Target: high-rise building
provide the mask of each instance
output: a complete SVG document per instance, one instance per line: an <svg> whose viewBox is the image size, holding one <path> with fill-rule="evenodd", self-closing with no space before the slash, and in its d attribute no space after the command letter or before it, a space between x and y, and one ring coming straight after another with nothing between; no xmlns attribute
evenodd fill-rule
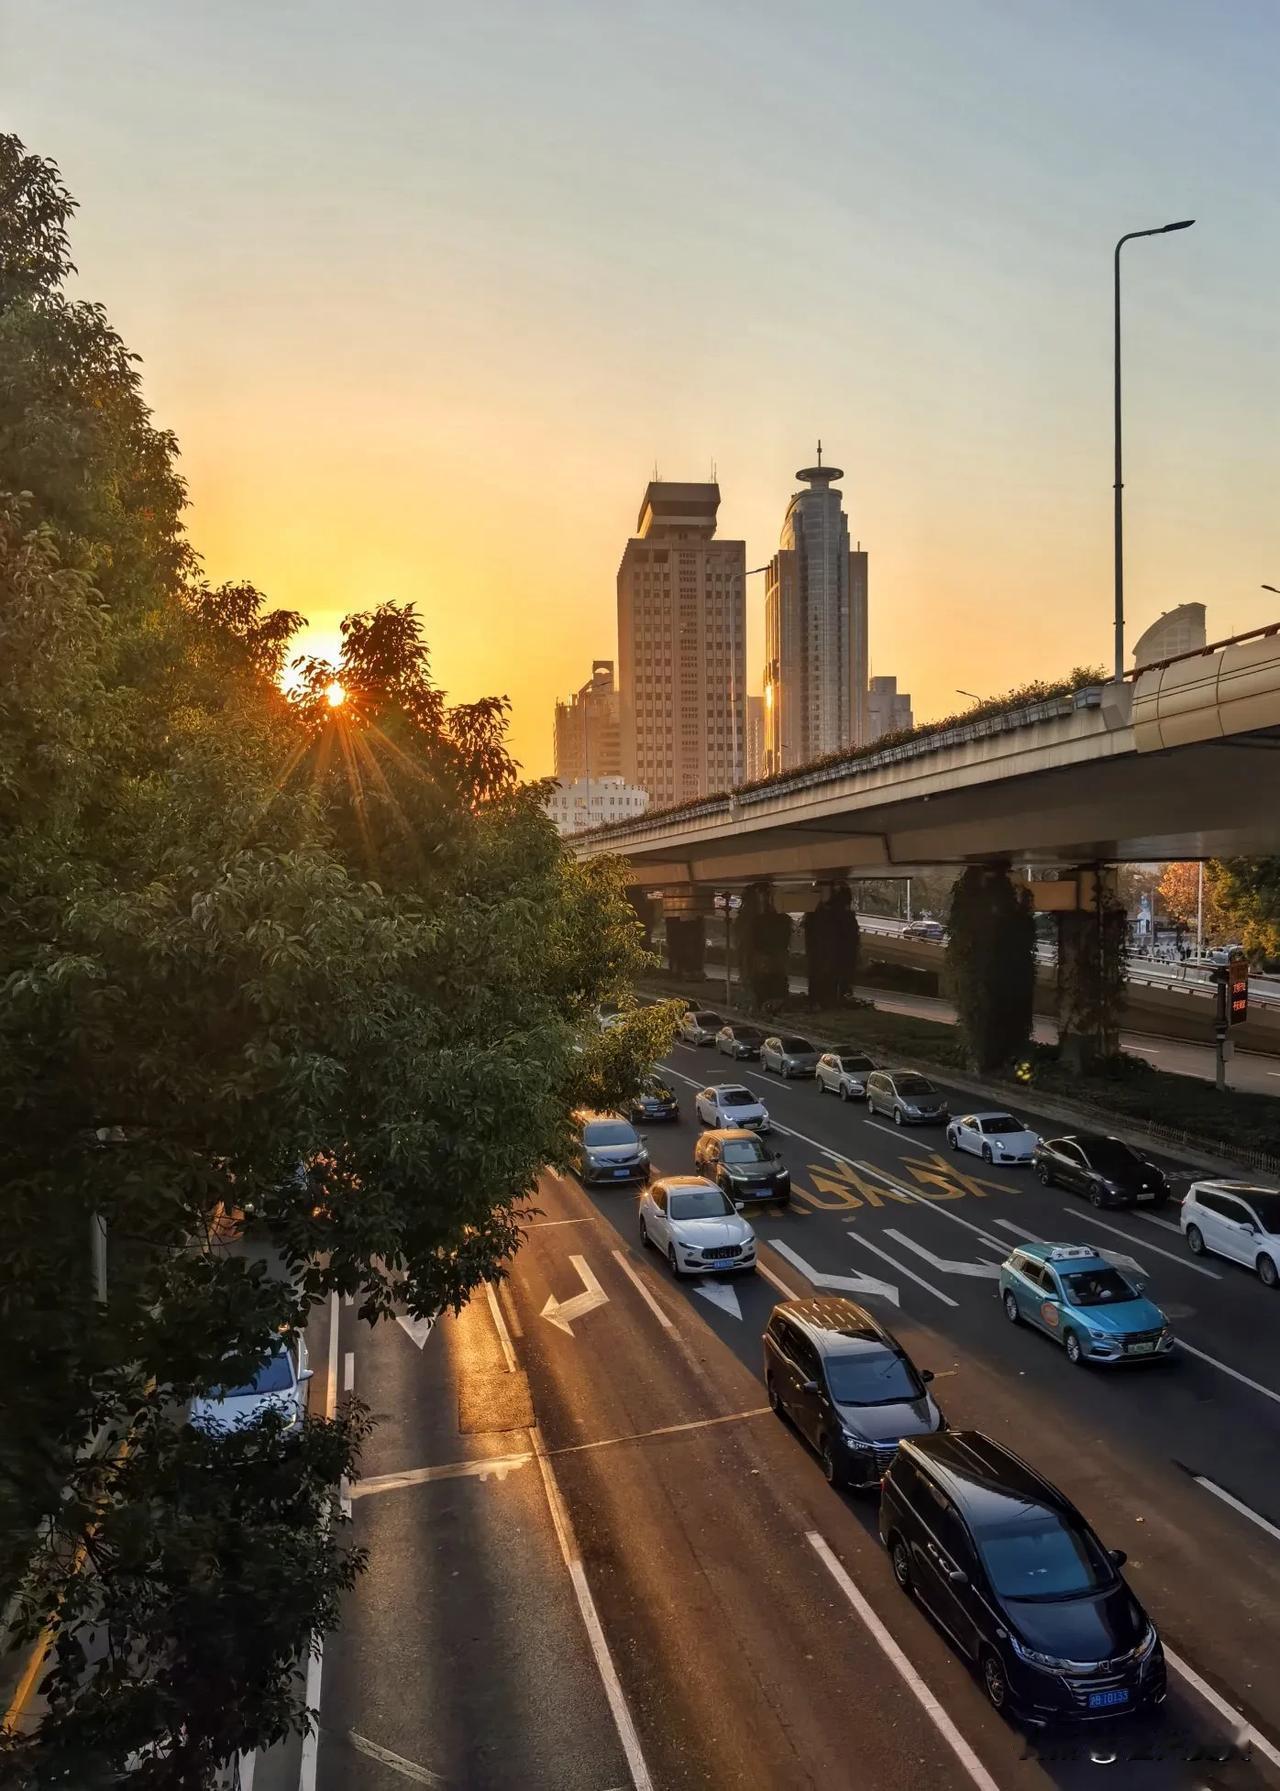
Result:
<svg viewBox="0 0 1280 1791"><path fill-rule="evenodd" d="M652 806L661 807L732 788L743 780L745 695L745 542L715 539L719 485L652 481L645 490L635 536L627 542L617 579L622 760L624 778L649 792Z"/></svg>
<svg viewBox="0 0 1280 1791"><path fill-rule="evenodd" d="M770 773L795 767L860 743L866 734L867 638L867 554L850 546L849 526L835 482L843 476L841 469L821 465L821 443L817 465L797 472L806 487L791 497L781 530L780 546L766 572L765 651L766 759Z"/></svg>
<svg viewBox="0 0 1280 1791"><path fill-rule="evenodd" d="M554 759L555 776L564 785L582 778L617 777L621 775L621 755L619 698L614 679L614 661L594 660L590 678L565 702L556 701L555 714Z"/></svg>
<svg viewBox="0 0 1280 1791"><path fill-rule="evenodd" d="M647 793L628 784L618 776L597 777L593 774L590 778L579 778L567 784L556 783L544 805L560 834L565 835L643 814L649 803Z"/></svg>
<svg viewBox="0 0 1280 1791"><path fill-rule="evenodd" d="M1185 653L1193 652L1205 647L1207 640L1206 607L1203 603L1189 602L1161 614L1138 639L1132 650L1136 669Z"/></svg>
<svg viewBox="0 0 1280 1791"><path fill-rule="evenodd" d="M765 704L763 695L748 695L746 699L746 742L744 760L744 782L750 782L766 775Z"/></svg>
<svg viewBox="0 0 1280 1791"><path fill-rule="evenodd" d="M910 694L898 692L896 675L878 675L870 679L867 698L867 725L865 737L867 742L872 742L888 734L910 729L914 724Z"/></svg>

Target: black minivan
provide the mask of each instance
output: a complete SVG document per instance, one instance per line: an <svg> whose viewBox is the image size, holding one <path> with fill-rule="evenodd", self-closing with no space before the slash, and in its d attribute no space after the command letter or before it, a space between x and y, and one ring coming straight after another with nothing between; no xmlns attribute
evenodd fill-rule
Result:
<svg viewBox="0 0 1280 1791"><path fill-rule="evenodd" d="M764 1337L764 1369L769 1404L778 1415L788 1417L818 1453L830 1484L867 1489L875 1487L902 1439L942 1429L946 1422L927 1389L933 1372L917 1370L896 1339L866 1311L845 1297L828 1295L782 1302L773 1309Z"/></svg>
<svg viewBox="0 0 1280 1791"><path fill-rule="evenodd" d="M1073 1504L1022 1460L978 1431L950 1431L905 1442L882 1480L879 1526L899 1587L916 1596L979 1673L992 1706L1023 1722L1037 1724L1097 1720L1149 1709L1166 1697L1165 1662L1156 1629L1120 1573L1124 1552L1105 1549Z"/></svg>

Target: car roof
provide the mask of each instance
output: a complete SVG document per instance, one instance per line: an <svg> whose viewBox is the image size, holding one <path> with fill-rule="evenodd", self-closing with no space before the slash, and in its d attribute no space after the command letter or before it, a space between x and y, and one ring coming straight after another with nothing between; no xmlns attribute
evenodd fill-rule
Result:
<svg viewBox="0 0 1280 1791"><path fill-rule="evenodd" d="M1014 1248L1022 1254L1042 1262L1049 1262L1061 1268L1067 1273L1089 1268L1109 1268L1114 1266L1097 1251L1086 1245L1076 1245L1046 1241L1030 1241L1017 1244Z"/></svg>
<svg viewBox="0 0 1280 1791"><path fill-rule="evenodd" d="M758 1099L752 1090L741 1084L729 1083L709 1085L711 1092L718 1095L729 1093L746 1094L754 1099Z"/></svg>
<svg viewBox="0 0 1280 1791"><path fill-rule="evenodd" d="M845 1344L874 1341L892 1348L898 1347L871 1314L848 1298L837 1295L819 1295L813 1297L783 1301L775 1308L798 1322L824 1354L839 1354Z"/></svg>
<svg viewBox="0 0 1280 1791"><path fill-rule="evenodd" d="M1020 1458L991 1438L976 1430L950 1430L902 1440L900 1451L921 1461L971 1523L980 1529L992 1523L1015 1521L1028 1514L1027 1505L1047 1506L1079 1523L1083 1520L1067 1497Z"/></svg>
<svg viewBox="0 0 1280 1791"><path fill-rule="evenodd" d="M982 1110L972 1112L964 1116L965 1118L983 1120L1000 1118L1001 1119L1016 1119L1015 1115L1006 1110Z"/></svg>
<svg viewBox="0 0 1280 1791"><path fill-rule="evenodd" d="M1202 1190L1234 1194L1243 1198L1263 1194L1270 1194L1276 1192L1260 1185L1237 1181L1211 1179L1192 1182L1189 1192L1193 1195Z"/></svg>
<svg viewBox="0 0 1280 1791"><path fill-rule="evenodd" d="M702 1189L711 1189L718 1192L717 1184L702 1175L690 1174L677 1174L660 1177L651 1184L651 1188L661 1187L670 1192L697 1188Z"/></svg>
<svg viewBox="0 0 1280 1791"><path fill-rule="evenodd" d="M702 1133L702 1139L712 1138L723 1141L748 1140L757 1143L763 1143L756 1131L746 1127L724 1127L709 1129Z"/></svg>
<svg viewBox="0 0 1280 1791"><path fill-rule="evenodd" d="M1124 1141L1112 1135L1095 1132L1080 1131L1061 1135L1061 1141L1068 1142L1084 1147L1088 1147L1106 1143L1123 1144Z"/></svg>

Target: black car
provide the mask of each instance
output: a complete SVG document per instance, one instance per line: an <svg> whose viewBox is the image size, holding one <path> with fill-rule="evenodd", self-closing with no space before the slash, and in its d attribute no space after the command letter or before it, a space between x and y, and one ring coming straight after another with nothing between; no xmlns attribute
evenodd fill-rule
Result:
<svg viewBox="0 0 1280 1791"><path fill-rule="evenodd" d="M1124 1552L1105 1549L1076 1507L1021 1459L978 1431L948 1431L905 1441L882 1481L879 1527L900 1588L915 1595L978 1672L992 1706L1027 1724L1104 1719L1151 1708L1166 1696L1165 1662L1156 1629L1120 1573Z"/></svg>
<svg viewBox="0 0 1280 1791"><path fill-rule="evenodd" d="M894 1458L902 1438L944 1430L946 1421L926 1388L933 1372L917 1370L901 1346L870 1314L847 1298L829 1295L783 1302L774 1308L764 1335L765 1383L770 1406L778 1415L789 1417L820 1457L826 1477L832 1485L872 1489Z"/></svg>
<svg viewBox="0 0 1280 1791"><path fill-rule="evenodd" d="M715 1182L740 1209L767 1204L790 1206L791 1178L780 1157L753 1131L736 1128L721 1128L703 1133L695 1149L695 1169Z"/></svg>
<svg viewBox="0 0 1280 1791"><path fill-rule="evenodd" d="M675 1093L659 1076L653 1075L645 1079L629 1107L629 1119L634 1124L641 1124L651 1120L674 1121L679 1118L679 1104Z"/></svg>
<svg viewBox="0 0 1280 1791"><path fill-rule="evenodd" d="M718 1052L737 1060L758 1059L765 1036L760 1028L746 1024L732 1023L722 1026L716 1037L715 1048Z"/></svg>
<svg viewBox="0 0 1280 1791"><path fill-rule="evenodd" d="M577 1128L571 1151L573 1166L584 1184L648 1181L652 1172L646 1143L630 1122L616 1116L586 1113L577 1115Z"/></svg>
<svg viewBox="0 0 1280 1791"><path fill-rule="evenodd" d="M1058 1185L1087 1197L1096 1207L1115 1207L1148 1204L1159 1209L1167 1203L1170 1193L1168 1182L1162 1171L1119 1139L1101 1134L1078 1133L1055 1139L1040 1139L1031 1159L1044 1186Z"/></svg>

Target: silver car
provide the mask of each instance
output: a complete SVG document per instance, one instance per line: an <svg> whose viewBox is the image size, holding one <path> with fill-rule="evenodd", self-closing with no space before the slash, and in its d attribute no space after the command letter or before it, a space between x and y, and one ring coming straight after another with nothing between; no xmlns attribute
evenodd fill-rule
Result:
<svg viewBox="0 0 1280 1791"><path fill-rule="evenodd" d="M878 1067L873 1059L864 1053L848 1052L826 1052L819 1058L815 1075L820 1092L835 1092L842 1100L865 1099L867 1075Z"/></svg>
<svg viewBox="0 0 1280 1791"><path fill-rule="evenodd" d="M720 1029L724 1023L721 1016L709 1010L693 1010L686 1012L678 1024L678 1036L685 1043L700 1047L713 1045Z"/></svg>
<svg viewBox="0 0 1280 1791"><path fill-rule="evenodd" d="M869 1114L883 1114L899 1126L910 1124L946 1123L949 1113L943 1096L927 1078L917 1072L889 1071L876 1070L867 1077L866 1097Z"/></svg>
<svg viewBox="0 0 1280 1791"><path fill-rule="evenodd" d="M808 1040L794 1035L774 1035L765 1039L760 1054L762 1068L775 1071L784 1078L815 1076L820 1054Z"/></svg>
<svg viewBox="0 0 1280 1791"><path fill-rule="evenodd" d="M245 1383L214 1388L192 1401L188 1418L193 1427L203 1430L232 1429L255 1422L270 1410L283 1417L289 1430L300 1427L307 1409L307 1384L312 1377L304 1336L299 1331L292 1340L282 1337L271 1347L269 1354Z"/></svg>

